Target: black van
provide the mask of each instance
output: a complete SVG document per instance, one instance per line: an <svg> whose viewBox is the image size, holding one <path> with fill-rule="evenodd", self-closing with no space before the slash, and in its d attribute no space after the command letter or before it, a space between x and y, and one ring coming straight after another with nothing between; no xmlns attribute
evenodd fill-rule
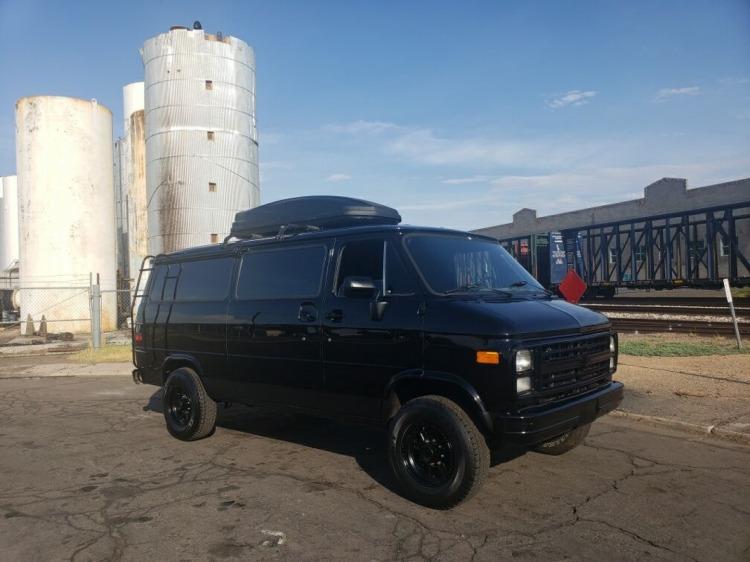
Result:
<svg viewBox="0 0 750 562"><path fill-rule="evenodd" d="M617 364L617 338L606 317L552 296L493 239L460 231L399 225L400 217L395 210L365 201L334 197L304 197L265 205L237 215L230 237L223 244L189 249L154 257L133 326L135 380L162 386L167 430L178 439L193 440L209 436L215 428L218 401L269 406L387 427L389 463L406 496L422 504L440 509L454 506L476 491L490 466L490 449L512 443L550 454L563 454L583 441L593 420L619 406L624 386L611 380Z"/></svg>

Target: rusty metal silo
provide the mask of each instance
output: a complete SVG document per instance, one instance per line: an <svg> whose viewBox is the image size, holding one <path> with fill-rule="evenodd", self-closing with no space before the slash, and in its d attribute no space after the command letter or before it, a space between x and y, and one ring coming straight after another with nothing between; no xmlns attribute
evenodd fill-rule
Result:
<svg viewBox="0 0 750 562"><path fill-rule="evenodd" d="M174 28L145 42L142 53L145 70L145 122L146 178L148 202L148 251L153 254L219 242L228 234L236 211L259 205L258 147L255 117L255 65L253 49L236 37L209 34L202 30Z"/></svg>
<svg viewBox="0 0 750 562"><path fill-rule="evenodd" d="M126 223L124 230L127 236L128 260L127 272L130 278L136 278L143 258L148 254L147 243L148 235L145 150L144 105L144 82L134 82L123 87L123 134L121 155L123 170L122 178L123 196L126 203Z"/></svg>

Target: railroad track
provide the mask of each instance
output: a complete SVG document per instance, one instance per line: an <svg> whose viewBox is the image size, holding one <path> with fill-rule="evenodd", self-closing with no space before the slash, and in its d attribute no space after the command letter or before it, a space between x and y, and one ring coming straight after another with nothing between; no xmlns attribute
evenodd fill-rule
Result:
<svg viewBox="0 0 750 562"><path fill-rule="evenodd" d="M689 333L700 335L713 335L734 336L729 306L723 298L692 298L668 297L626 298L588 300L580 304L607 315L615 328L621 331ZM735 309L739 322L741 334L750 336L750 298L735 299Z"/></svg>
<svg viewBox="0 0 750 562"><path fill-rule="evenodd" d="M618 297L610 299L590 298L581 301L581 305L630 305L653 306L677 306L700 307L720 307L729 308L725 298L721 297ZM750 307L750 297L734 298L734 303L735 307Z"/></svg>
<svg viewBox="0 0 750 562"><path fill-rule="evenodd" d="M653 304L627 304L597 303L588 302L580 304L603 313L612 312L634 314L670 314L704 316L723 316L730 317L730 309L726 301L723 306L717 305L689 305ZM746 316L750 317L750 306L739 306L735 305L735 311L738 316Z"/></svg>
<svg viewBox="0 0 750 562"><path fill-rule="evenodd" d="M616 330L624 332L665 333L683 333L712 336L718 335L725 336L734 336L734 330L731 322L692 321L661 319L622 318L610 318L613 326ZM740 334L744 337L750 337L750 323L740 323Z"/></svg>

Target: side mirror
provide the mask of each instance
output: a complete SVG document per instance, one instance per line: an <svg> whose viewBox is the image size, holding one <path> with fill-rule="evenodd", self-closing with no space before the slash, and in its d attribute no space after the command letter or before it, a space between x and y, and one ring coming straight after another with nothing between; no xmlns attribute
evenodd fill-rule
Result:
<svg viewBox="0 0 750 562"><path fill-rule="evenodd" d="M345 296L357 298L368 298L374 296L377 290L372 278L363 276L350 276L345 278L342 284L342 291Z"/></svg>

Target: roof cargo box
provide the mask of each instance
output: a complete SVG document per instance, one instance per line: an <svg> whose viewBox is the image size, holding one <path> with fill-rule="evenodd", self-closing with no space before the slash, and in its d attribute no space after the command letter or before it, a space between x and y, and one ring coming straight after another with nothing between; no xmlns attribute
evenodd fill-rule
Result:
<svg viewBox="0 0 750 562"><path fill-rule="evenodd" d="M365 200L336 196L308 196L281 200L237 213L229 236L242 239L279 235L293 231L318 230L364 225L394 225L401 222L401 217L395 209Z"/></svg>

